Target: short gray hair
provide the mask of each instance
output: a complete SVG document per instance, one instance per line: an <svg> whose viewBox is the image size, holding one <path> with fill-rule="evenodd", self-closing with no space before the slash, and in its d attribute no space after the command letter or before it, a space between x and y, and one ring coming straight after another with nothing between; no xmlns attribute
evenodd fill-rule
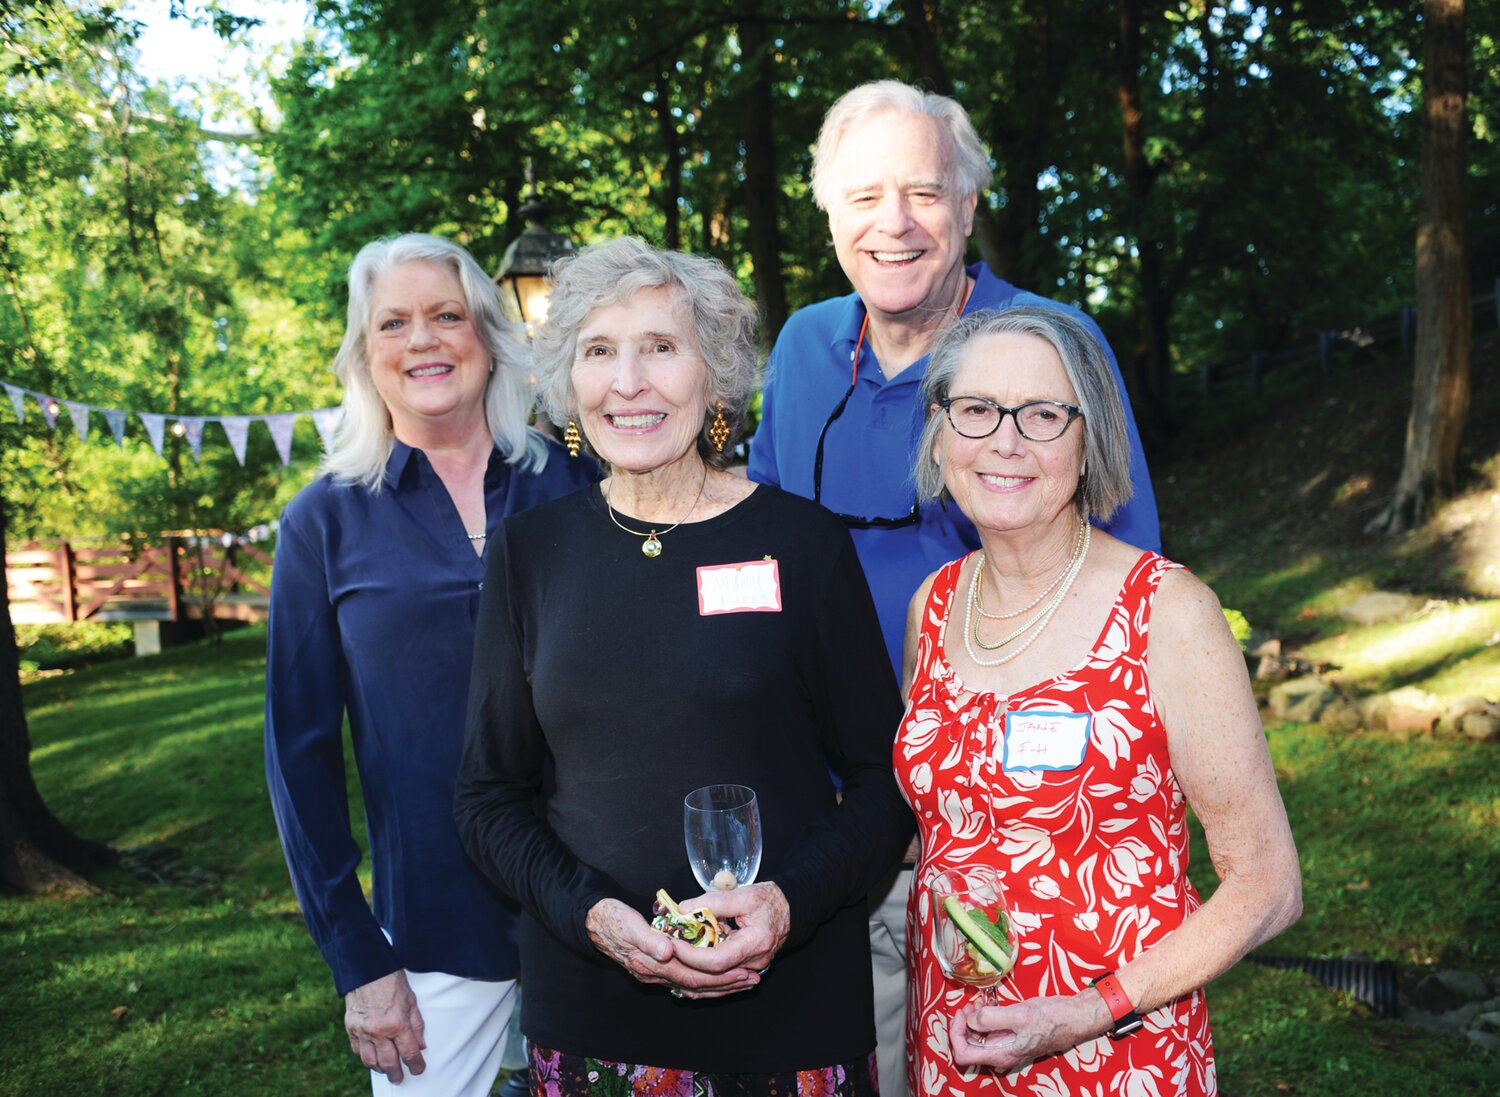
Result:
<svg viewBox="0 0 1500 1097"><path fill-rule="evenodd" d="M394 440L390 415L369 372L368 347L373 283L383 274L406 263L424 262L450 269L459 280L472 322L493 366L487 381L484 400L487 424L496 446L508 461L530 471L540 471L548 456L541 436L527 427L533 403L528 371L529 355L522 328L503 316L495 284L464 247L443 238L419 233L410 233L369 242L357 253L348 270L349 298L346 329L332 368L344 386L342 413L321 469L343 484L361 484L374 493L380 490Z"/></svg>
<svg viewBox="0 0 1500 1097"><path fill-rule="evenodd" d="M942 335L934 349L922 383L921 404L927 411L913 472L919 498L926 502L939 498L945 490L941 470L931 456L946 415L937 403L950 395L950 387L966 347L976 339L999 334L1025 334L1044 340L1056 350L1083 413L1086 476L1081 477L1075 501L1085 517L1106 522L1132 495L1129 440L1124 409L1109 360L1097 337L1077 314L1057 307L1023 306L1002 310L979 310L962 318Z"/></svg>
<svg viewBox="0 0 1500 1097"><path fill-rule="evenodd" d="M825 115L815 147L811 183L817 207L827 211L834 196L831 167L839 145L853 125L882 110L925 115L940 122L949 138L948 165L961 195L979 194L991 184L992 173L985 150L966 111L956 100L894 80L881 80L860 85L842 95Z"/></svg>
<svg viewBox="0 0 1500 1097"><path fill-rule="evenodd" d="M689 308L694 339L707 367L707 386L710 409L719 401L731 434L721 454L707 438L708 419L698 434L698 451L706 461L721 468L728 463L745 424L749 403L756 384L756 312L724 265L713 258L655 249L635 236L587 247L554 263L551 273L552 286L546 323L536 332L534 348L541 407L559 427L579 413L571 376L580 328L595 309L629 302L639 291L663 286L677 290Z"/></svg>

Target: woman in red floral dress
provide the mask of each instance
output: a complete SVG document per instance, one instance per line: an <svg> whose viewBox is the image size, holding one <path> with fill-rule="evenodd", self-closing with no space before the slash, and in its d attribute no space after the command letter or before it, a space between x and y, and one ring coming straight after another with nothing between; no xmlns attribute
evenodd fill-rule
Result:
<svg viewBox="0 0 1500 1097"><path fill-rule="evenodd" d="M912 955L908 1015L909 1081L914 1094L1120 1095L1214 1094L1217 1082L1202 986L1296 919L1301 909L1297 856L1241 656L1211 591L1178 566L1091 529L1089 518L1105 519L1130 492L1123 415L1103 352L1077 320L1054 309L1019 308L966 317L937 346L923 384L928 415L915 476L923 499L948 495L979 530L983 548L929 576L910 604L906 655L907 711L895 749L896 772L919 823L922 850L908 915ZM924 883L946 868L987 863L1001 870L1013 919L1014 968L998 988L999 1004L981 1006L974 990L944 978L933 946L933 914ZM1220 887L1202 904L1187 877L1189 803L1204 826Z"/></svg>

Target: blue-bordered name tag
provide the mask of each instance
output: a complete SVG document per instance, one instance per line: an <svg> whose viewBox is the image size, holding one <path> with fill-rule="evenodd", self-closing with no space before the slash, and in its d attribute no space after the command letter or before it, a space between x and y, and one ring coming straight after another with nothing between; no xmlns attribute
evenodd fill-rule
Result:
<svg viewBox="0 0 1500 1097"><path fill-rule="evenodd" d="M1088 744L1091 722L1091 714L1072 712L1021 711L1007 714L1005 720L1003 769L1008 772L1072 770L1082 763Z"/></svg>

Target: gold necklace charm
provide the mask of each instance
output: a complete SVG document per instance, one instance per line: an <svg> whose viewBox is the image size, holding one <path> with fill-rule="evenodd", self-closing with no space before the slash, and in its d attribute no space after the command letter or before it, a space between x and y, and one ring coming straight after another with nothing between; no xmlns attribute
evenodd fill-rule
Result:
<svg viewBox="0 0 1500 1097"><path fill-rule="evenodd" d="M708 467L705 463L702 479L695 499L681 519L658 534L657 530L653 528L647 533L632 529L626 526L614 515L607 488L601 488L610 520L620 529L632 535L645 538L641 550L643 555L650 559L658 558L662 553L663 547L659 536L674 531L693 512L702 496L708 473Z"/></svg>

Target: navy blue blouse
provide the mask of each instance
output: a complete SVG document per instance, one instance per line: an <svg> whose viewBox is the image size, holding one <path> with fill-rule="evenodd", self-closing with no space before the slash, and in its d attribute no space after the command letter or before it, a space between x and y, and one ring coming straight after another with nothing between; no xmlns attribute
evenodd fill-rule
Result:
<svg viewBox="0 0 1500 1097"><path fill-rule="evenodd" d="M453 794L463 743L474 635L486 562L470 544L457 509L424 453L397 442L380 493L320 478L297 495L283 513L274 565L267 654L266 771L270 795L297 899L340 995L401 968L485 979L511 978L518 967L512 912L465 858L453 822ZM571 459L551 441L542 472L525 473L493 451L485 477L486 526L492 538L505 517L597 481L598 469L588 458ZM356 875L361 854L350 827L342 735L346 712L365 804L373 874L373 912Z"/></svg>

